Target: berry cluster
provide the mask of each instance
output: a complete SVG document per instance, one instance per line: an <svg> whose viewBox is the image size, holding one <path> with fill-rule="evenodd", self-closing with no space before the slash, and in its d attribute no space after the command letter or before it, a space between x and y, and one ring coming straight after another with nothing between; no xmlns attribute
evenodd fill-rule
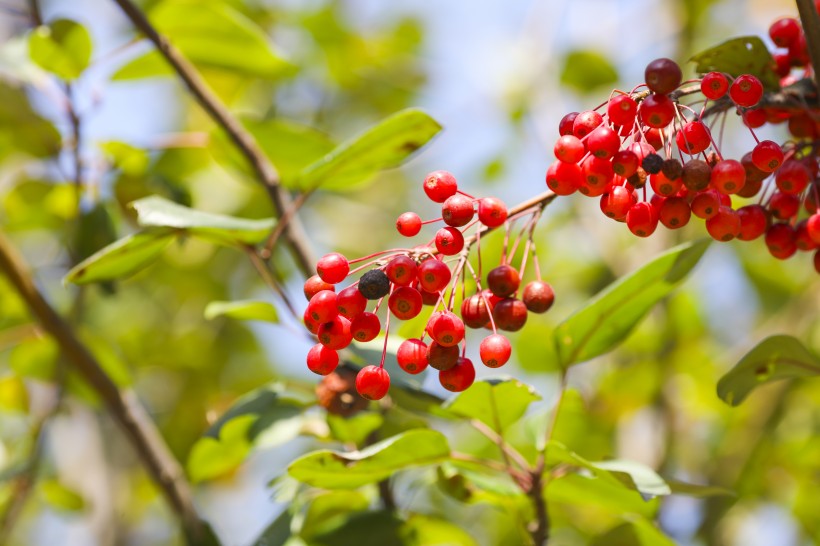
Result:
<svg viewBox="0 0 820 546"><path fill-rule="evenodd" d="M615 91L609 100L594 110L567 114L559 123L559 136L553 149L557 160L546 170L546 185L559 196L577 192L600 199L600 210L608 217L623 223L638 237L649 237L661 223L668 229L678 229L688 224L692 215L704 220L707 233L718 241L763 239L771 255L784 260L799 251L814 251L814 266L820 273L820 186L818 158L820 122L816 121L818 113L792 92L810 72L805 39L799 21L786 17L772 24L769 33L776 45L786 49L773 55L776 73L781 77L779 91L766 96L760 79L752 74L731 75L712 71L701 78L682 82L682 71L674 61L663 58L652 61L645 69L645 82L629 92ZM732 110L739 115L753 137L755 145L739 160L724 157L711 132ZM758 138L754 130L766 124L786 123L793 138L782 144ZM683 104L683 97L696 97L695 101Z"/></svg>
<svg viewBox="0 0 820 546"><path fill-rule="evenodd" d="M441 205L441 218L423 222L416 212L405 212L397 218L396 229L406 238L420 234L423 224L445 223L428 243L410 248L389 249L351 261L338 253L325 254L316 264L317 274L305 281L304 292L309 302L303 317L307 329L318 338L318 342L307 354L307 367L317 374L326 375L334 371L340 360L338 352L353 341L366 342L374 340L383 329L379 311L386 297L384 348L380 365L367 365L358 373L355 383L357 392L366 399L377 400L385 396L391 381L384 365L391 318L408 321L421 314L425 305L433 307L419 337L404 340L399 346L396 357L399 366L407 373L418 374L429 366L437 370L442 387L454 392L463 391L473 383L476 374L473 362L466 355L465 328L486 328L493 331L480 342L479 359L489 368L502 367L511 357L511 343L500 331L517 331L524 326L529 312L542 313L550 308L554 299L553 288L541 279L537 260L533 260L536 279L520 287L529 253L536 254L532 234L544 203L510 211L499 199L492 197L477 199L459 190L456 179L447 171L435 171L425 178L423 188L428 198ZM488 272L482 284L480 253L480 240L483 233L502 226L506 227L502 263ZM514 268L505 257L514 257L522 239L524 243L520 267ZM518 219L526 219L524 226L511 244L510 232ZM359 272L364 273L348 286L336 292L336 285ZM473 245L479 254L476 270L468 258ZM467 275L475 292L467 297ZM460 286L461 307L456 310L456 296Z"/></svg>

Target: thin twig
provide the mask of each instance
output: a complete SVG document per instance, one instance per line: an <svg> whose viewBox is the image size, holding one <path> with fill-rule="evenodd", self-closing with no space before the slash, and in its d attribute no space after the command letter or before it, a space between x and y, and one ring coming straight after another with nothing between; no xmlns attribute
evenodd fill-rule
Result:
<svg viewBox="0 0 820 546"><path fill-rule="evenodd" d="M85 380L101 398L112 416L123 429L149 474L165 496L173 510L178 514L188 536L196 539L202 536L203 528L194 506L189 485L186 480L182 469L133 391L129 390L120 390L86 346L80 342L72 328L50 305L35 284L29 267L4 234L0 231L0 267L45 331L51 335L60 347L63 357Z"/></svg>
<svg viewBox="0 0 820 546"><path fill-rule="evenodd" d="M820 90L820 74L818 70L820 67L820 16L813 0L796 0L799 16L802 24L813 71L814 81L816 89Z"/></svg>
<svg viewBox="0 0 820 546"><path fill-rule="evenodd" d="M521 469L525 470L529 468L530 464L520 452L510 445L495 431L483 422L476 419L472 419L468 422L474 428L498 446L502 453L518 466Z"/></svg>
<svg viewBox="0 0 820 546"><path fill-rule="evenodd" d="M264 186L272 202L278 218L282 219L291 205L290 195L281 186L279 174L272 163L263 152L254 138L233 115L211 89L192 64L162 35L154 28L139 8L129 0L113 0L139 31L151 41L177 74L197 101L216 123L224 130L240 152L244 155L260 183ZM305 276L310 276L314 260L303 228L297 217L293 216L285 225L283 234L287 241L297 265Z"/></svg>
<svg viewBox="0 0 820 546"><path fill-rule="evenodd" d="M71 148L74 169L73 176L73 181L75 189L76 203L79 211L84 186L83 177L83 163L81 155L82 137L81 119L77 112L74 93L74 88L70 82L65 82L64 85L66 96L66 108L71 130L72 139Z"/></svg>

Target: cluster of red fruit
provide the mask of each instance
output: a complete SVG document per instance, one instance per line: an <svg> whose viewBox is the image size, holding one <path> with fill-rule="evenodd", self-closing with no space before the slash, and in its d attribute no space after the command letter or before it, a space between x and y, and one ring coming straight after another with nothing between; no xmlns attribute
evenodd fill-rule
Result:
<svg viewBox="0 0 820 546"><path fill-rule="evenodd" d="M688 225L692 215L704 220L707 233L718 241L763 239L771 255L786 260L798 251L814 251L814 266L820 273L820 184L817 149L820 125L816 120L818 111L810 109L805 102L781 93L778 103L764 101L764 85L752 74L729 75L718 72L706 73L701 79L682 82L681 68L673 61L663 58L650 62L645 71L645 82L628 93L616 91L608 101L595 110L567 114L559 123L559 137L553 149L558 160L547 169L546 185L560 196L577 192L600 199L600 209L606 216L626 224L632 233L643 238L652 234L660 223L670 230ZM769 32L774 44L787 49L772 56L783 87L794 84L798 77L806 77L809 61L802 29L797 19L785 18L773 23ZM739 160L724 158L709 126L732 110L738 113L754 138L755 146ZM793 138L782 145L770 140L759 141L753 130L765 124L787 123ZM697 94L704 98L686 105L679 99ZM741 198L754 201L733 203L733 199Z"/></svg>
<svg viewBox="0 0 820 546"><path fill-rule="evenodd" d="M398 348L396 358L399 366L409 374L418 374L429 366L439 371L439 380L443 387L454 392L463 391L474 382L475 371L472 361L466 357L465 328L488 328L493 331L480 342L479 355L482 364L492 368L503 366L511 356L511 342L497 330L517 331L525 324L528 312L543 313L551 307L554 297L552 286L541 280L537 262L535 268L537 279L526 284L517 299L527 255L533 249L530 231L520 270L504 262L486 275L486 288L482 289L480 268L477 274L467 259L471 246L479 241L482 232L507 224L525 215L536 217L541 209L535 207L510 214L501 200L492 197L477 199L460 191L452 174L438 170L424 178L424 191L431 200L442 205L442 217L425 222L413 211L399 216L395 226L402 236L413 237L421 231L422 225L441 221L445 224L426 245L386 250L352 261L337 253L326 254L316 264L317 274L306 281L303 291L309 302L303 318L307 328L320 341L307 354L308 369L325 376L335 370L340 360L338 352L355 340L365 342L375 339L383 328L377 311L386 297L388 310L385 314L385 343L380 364L363 367L356 376L356 389L361 396L373 400L381 399L388 391L390 379L384 365L391 316L401 320L413 319L421 313L424 305L432 306L433 310L420 336L403 341ZM464 277L468 270L475 282L476 293L466 298ZM362 270L362 277L337 293L334 286ZM459 279L463 300L458 314L453 310ZM473 227L477 230L470 240L465 240L464 232ZM351 264L363 263L352 271ZM373 310L367 310L373 300Z"/></svg>

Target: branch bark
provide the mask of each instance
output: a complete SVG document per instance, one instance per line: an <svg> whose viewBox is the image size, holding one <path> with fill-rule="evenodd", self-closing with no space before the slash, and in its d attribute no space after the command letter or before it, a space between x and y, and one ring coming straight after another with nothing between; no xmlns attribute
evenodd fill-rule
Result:
<svg viewBox="0 0 820 546"><path fill-rule="evenodd" d="M0 230L0 267L42 327L56 341L67 364L79 373L101 398L113 418L122 428L151 477L161 490L172 508L180 518L186 534L192 543L196 543L205 533L205 529L195 510L189 485L179 464L171 453L157 429L133 391L119 389L86 346L81 343L72 328L51 306L36 286L28 266L4 234Z"/></svg>
<svg viewBox="0 0 820 546"><path fill-rule="evenodd" d="M813 0L796 0L799 15L805 35L814 75L814 81L816 89L820 90L820 73L817 72L820 67L820 16L818 13Z"/></svg>
<svg viewBox="0 0 820 546"><path fill-rule="evenodd" d="M192 64L162 35L154 28L140 9L129 0L113 0L137 29L151 41L177 74L197 101L209 115L228 135L237 148L247 160L259 181L265 188L272 202L278 218L282 221L286 213L291 207L291 197L281 186L279 174L274 166L262 151L254 138L231 113L211 89ZM298 267L306 277L312 275L315 261L302 225L295 215L288 219L283 232Z"/></svg>

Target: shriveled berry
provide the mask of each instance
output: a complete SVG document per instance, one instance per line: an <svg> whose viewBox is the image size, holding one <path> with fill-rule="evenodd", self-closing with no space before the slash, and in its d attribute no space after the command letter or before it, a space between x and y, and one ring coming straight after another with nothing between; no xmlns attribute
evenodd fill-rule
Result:
<svg viewBox="0 0 820 546"><path fill-rule="evenodd" d="M418 214L414 212L405 212L398 217L396 224L397 231L402 235L406 237L412 237L418 234L421 230L422 222Z"/></svg>
<svg viewBox="0 0 820 546"><path fill-rule="evenodd" d="M500 334L491 334L482 340L479 347L479 353L482 363L486 366L492 368L499 368L508 362L511 355L512 348L508 339L504 336Z"/></svg>
<svg viewBox="0 0 820 546"><path fill-rule="evenodd" d="M683 164L683 171L681 177L684 185L691 191L701 191L707 188L709 184L711 175L711 167L705 161L698 159L692 159Z"/></svg>
<svg viewBox="0 0 820 546"><path fill-rule="evenodd" d="M500 226L507 220L508 212L506 205L501 200L494 197L481 198L478 202L478 217L480 222L484 225L492 228Z"/></svg>
<svg viewBox="0 0 820 546"><path fill-rule="evenodd" d="M651 175L656 174L660 172L663 166L663 158L659 155L654 153L650 153L644 157L642 161L641 166L647 174Z"/></svg>
<svg viewBox="0 0 820 546"><path fill-rule="evenodd" d="M328 348L321 344L317 344L310 349L306 357L308 369L313 372L319 375L328 375L336 369L339 363L339 357L336 351Z"/></svg>
<svg viewBox="0 0 820 546"><path fill-rule="evenodd" d="M452 392L460 392L466 390L475 381L475 370L471 360L463 357L459 357L456 364L452 368L439 372L439 379L442 386L446 389Z"/></svg>
<svg viewBox="0 0 820 546"><path fill-rule="evenodd" d="M375 339L379 332L381 326L379 317L375 313L367 312L363 312L353 319L350 327L353 338L360 342L367 342Z"/></svg>
<svg viewBox="0 0 820 546"><path fill-rule="evenodd" d="M364 274L359 281L358 286L359 291L367 300L377 300L387 295L390 290L390 281L386 274L381 269L373 269Z"/></svg>
<svg viewBox="0 0 820 546"><path fill-rule="evenodd" d="M419 339L415 338L410 338L401 343L397 351L396 357L398 365L406 372L412 374L418 374L428 367L427 352L427 345Z"/></svg>
<svg viewBox="0 0 820 546"><path fill-rule="evenodd" d="M337 284L345 279L349 271L349 264L347 259L341 254L333 252L326 255L319 259L316 266L317 273L321 279L330 284Z"/></svg>
<svg viewBox="0 0 820 546"><path fill-rule="evenodd" d="M373 365L369 365L361 369L357 375L356 380L356 390L362 397L371 400L378 400L384 397L388 392L390 385L390 380L388 372L381 367Z"/></svg>
<svg viewBox="0 0 820 546"><path fill-rule="evenodd" d="M679 160L674 158L669 158L664 160L662 165L661 172L665 176L670 179L676 179L681 177L683 172L683 166Z"/></svg>
<svg viewBox="0 0 820 546"><path fill-rule="evenodd" d="M304 295L308 301L317 293L323 290L335 291L335 286L322 280L317 274L310 277L306 280L303 286Z"/></svg>
<svg viewBox="0 0 820 546"><path fill-rule="evenodd" d="M528 282L525 286L522 296L522 300L528 311L539 314L545 312L550 309L554 302L555 296L553 288L549 283L539 280Z"/></svg>
<svg viewBox="0 0 820 546"><path fill-rule="evenodd" d="M424 192L433 202L442 203L449 197L453 195L457 192L457 182L454 176L447 171L439 170L431 173L426 176L423 185Z"/></svg>

